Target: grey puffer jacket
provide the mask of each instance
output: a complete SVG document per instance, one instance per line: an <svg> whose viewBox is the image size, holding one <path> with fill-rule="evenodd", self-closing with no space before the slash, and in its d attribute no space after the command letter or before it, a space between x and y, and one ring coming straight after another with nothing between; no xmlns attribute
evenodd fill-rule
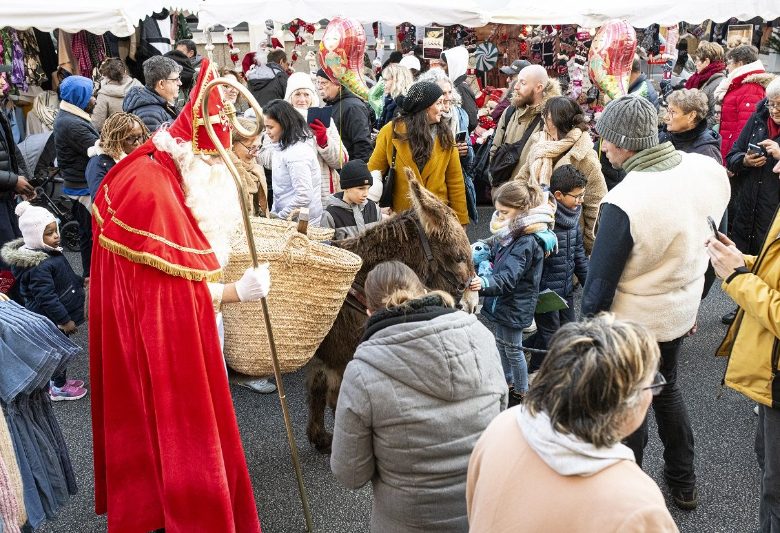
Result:
<svg viewBox="0 0 780 533"><path fill-rule="evenodd" d="M440 296L433 294L398 307L375 313L368 322L366 335L345 371L337 406L331 460L332 471L343 485L356 489L371 480L373 486L371 532L466 532L468 528L465 497L467 467L472 450L482 432L506 404L508 392L493 336L474 316L443 306Z"/></svg>

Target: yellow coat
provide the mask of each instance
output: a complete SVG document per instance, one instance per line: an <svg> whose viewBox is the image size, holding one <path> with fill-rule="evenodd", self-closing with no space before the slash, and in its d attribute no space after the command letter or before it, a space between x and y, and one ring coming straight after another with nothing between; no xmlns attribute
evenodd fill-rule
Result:
<svg viewBox="0 0 780 533"><path fill-rule="evenodd" d="M759 256L745 256L746 265L752 273L738 275L729 283L723 283L723 290L741 307L716 354L729 357L725 378L726 385L760 404L780 408L780 302L780 210L775 213L775 217Z"/></svg>
<svg viewBox="0 0 780 533"><path fill-rule="evenodd" d="M455 147L445 151L441 146L437 137L428 161L421 172L416 165L408 142L393 137L393 121L381 128L376 140L376 145L368 164L369 171L378 170L384 177L391 166L393 145L396 149L396 169L392 208L394 212L400 212L410 208L409 187L404 168L409 166L423 186L454 210L461 224L467 224L469 220L466 203L465 184L458 152ZM405 125L399 122L396 127L396 133L405 134Z"/></svg>

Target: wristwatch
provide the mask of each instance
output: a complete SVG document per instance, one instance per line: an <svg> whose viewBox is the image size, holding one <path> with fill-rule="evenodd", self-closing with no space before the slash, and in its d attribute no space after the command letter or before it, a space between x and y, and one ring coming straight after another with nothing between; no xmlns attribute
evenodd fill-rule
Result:
<svg viewBox="0 0 780 533"><path fill-rule="evenodd" d="M725 283L729 283L737 276L741 274L751 273L750 272L750 270L745 266L739 266L725 279Z"/></svg>

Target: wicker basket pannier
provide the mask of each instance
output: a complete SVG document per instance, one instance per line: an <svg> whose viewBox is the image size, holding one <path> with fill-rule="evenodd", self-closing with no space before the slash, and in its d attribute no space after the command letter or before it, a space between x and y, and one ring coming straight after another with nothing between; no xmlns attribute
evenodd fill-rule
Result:
<svg viewBox="0 0 780 533"><path fill-rule="evenodd" d="M292 372L299 369L309 361L331 327L362 264L361 258L350 252L316 242L295 231L295 224L284 222L285 226L267 222L280 222L253 218L252 223L259 262L269 261L270 266L271 290L267 298L281 372ZM265 376L273 374L273 369L261 302L223 305L225 337L224 353L227 364L239 372L254 376ZM252 262L243 232L234 238L229 263L224 272L225 284L240 278ZM332 236L332 231L321 228L309 228L309 238L326 239Z"/></svg>

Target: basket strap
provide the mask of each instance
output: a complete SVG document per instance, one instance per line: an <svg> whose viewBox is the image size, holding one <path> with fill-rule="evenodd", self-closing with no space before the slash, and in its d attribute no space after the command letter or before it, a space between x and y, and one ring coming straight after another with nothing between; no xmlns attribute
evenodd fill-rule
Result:
<svg viewBox="0 0 780 533"><path fill-rule="evenodd" d="M347 297L345 301L348 305L364 314L367 314L367 302L365 297L364 288L355 281L352 284L348 291Z"/></svg>

